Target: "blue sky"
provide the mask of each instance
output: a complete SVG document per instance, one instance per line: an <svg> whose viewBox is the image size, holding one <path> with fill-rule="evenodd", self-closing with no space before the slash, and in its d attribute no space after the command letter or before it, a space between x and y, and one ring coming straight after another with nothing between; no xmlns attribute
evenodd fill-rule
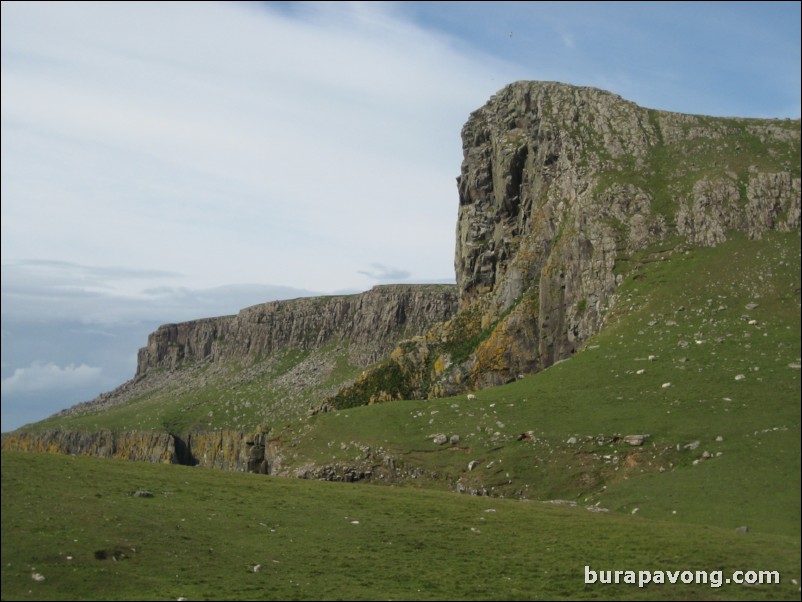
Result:
<svg viewBox="0 0 802 602"><path fill-rule="evenodd" d="M133 375L136 351L158 323L231 313L254 303L309 294L365 290L378 283L452 281L461 127L469 113L505 84L518 79L544 79L605 88L647 107L720 116L800 117L800 3L453 3L2 3L2 429L6 431L107 390Z"/></svg>

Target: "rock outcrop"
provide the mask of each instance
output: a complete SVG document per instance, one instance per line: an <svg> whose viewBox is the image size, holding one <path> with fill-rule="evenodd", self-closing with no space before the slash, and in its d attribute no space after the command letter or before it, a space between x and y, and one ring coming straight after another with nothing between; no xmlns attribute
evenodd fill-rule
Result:
<svg viewBox="0 0 802 602"><path fill-rule="evenodd" d="M265 474L270 472L269 458L266 452L268 433L260 431L248 433L226 429L212 432L193 432L180 436L171 433L155 431L135 431L115 432L106 430L92 431L62 430L10 433L3 436L2 450L29 451L84 456L91 456L138 461L199 466L232 471L244 471Z"/></svg>
<svg viewBox="0 0 802 602"><path fill-rule="evenodd" d="M287 301L275 301L245 308L235 316L212 318L162 326L149 336L147 346L139 350L136 376L143 376L150 370L162 368L173 370L185 362L216 361L271 355L289 348L304 350L318 349L335 340L348 340L353 363L366 366L384 357L400 339L422 333L435 323L449 319L456 312L458 299L455 288L450 285L380 285L362 294L303 298Z"/></svg>
<svg viewBox="0 0 802 602"><path fill-rule="evenodd" d="M237 315L203 319L161 326L148 337L147 345L139 350L136 376L121 386L94 399L64 410L59 415L66 416L107 409L182 379L190 381L192 386L203 385L196 376L186 370L207 365L219 367L231 361L253 366L287 351L312 351L340 343L347 348L348 362L355 366L366 367L386 356L400 340L426 332L433 324L450 319L458 309L458 297L455 285L379 285L362 294L302 298L264 303L243 309ZM309 387L316 381L331 378L330 370L312 366L294 382L282 383L285 388Z"/></svg>
<svg viewBox="0 0 802 602"><path fill-rule="evenodd" d="M462 132L464 158L458 182L459 212L456 234L455 269L461 304L460 315L423 336L400 345L389 360L334 397L333 404L344 406L405 396L426 397L504 383L520 374L538 371L572 355L588 337L601 330L622 276L615 271L621 260L668 241L676 249L720 244L735 230L756 238L771 229L790 230L800 228L799 122L691 116L646 109L604 91L547 82L519 82L507 86L471 115Z"/></svg>

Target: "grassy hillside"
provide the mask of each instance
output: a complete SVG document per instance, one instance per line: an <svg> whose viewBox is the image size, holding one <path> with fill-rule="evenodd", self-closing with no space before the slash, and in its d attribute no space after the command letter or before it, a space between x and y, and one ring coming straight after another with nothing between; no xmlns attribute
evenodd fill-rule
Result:
<svg viewBox="0 0 802 602"><path fill-rule="evenodd" d="M542 500L564 498L657 520L715 525L731 529L744 525L761 532L800 534L800 234L771 234L759 242L737 237L722 246L666 255L658 248L631 260L606 329L573 358L536 375L503 386L477 392L475 401L460 397L429 401L401 401L317 416L301 426L282 432L283 464L292 468L312 466L354 466L373 471L375 479L400 481L422 487L449 488ZM645 445L634 447L614 437L648 433ZM432 434L459 435L459 443L435 445Z"/></svg>
<svg viewBox="0 0 802 602"><path fill-rule="evenodd" d="M9 599L495 599L794 599L799 597L800 540L797 535L739 534L733 529L599 513L532 502L470 497L438 492L281 479L176 466L47 455L2 452L2 599ZM652 585L642 589L634 585L585 585L585 565L594 570L720 570L725 579L737 570L771 570L780 572L780 585ZM139 489L153 492L152 499L129 495Z"/></svg>
<svg viewBox="0 0 802 602"><path fill-rule="evenodd" d="M157 429L178 432L193 430L211 430L224 428L250 430L262 424L283 424L295 422L306 416L311 402L332 393L359 373L359 368L349 364L347 343L332 344L315 351L289 350L281 354L245 362L232 360L210 364L193 364L168 373L149 374L150 390L112 407L86 410L70 415L52 417L24 428L29 431L57 428L72 430L105 430L117 431Z"/></svg>

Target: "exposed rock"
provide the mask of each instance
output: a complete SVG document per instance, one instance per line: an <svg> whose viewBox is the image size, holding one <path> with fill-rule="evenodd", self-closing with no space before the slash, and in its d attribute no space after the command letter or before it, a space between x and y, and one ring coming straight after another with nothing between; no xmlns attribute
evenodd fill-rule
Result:
<svg viewBox="0 0 802 602"><path fill-rule="evenodd" d="M303 298L265 303L243 309L235 316L217 317L161 326L149 336L146 347L139 350L135 377L119 387L92 400L72 407L58 414L66 415L104 409L126 401L160 385L178 369L235 360L243 362L254 361L290 350L312 351L340 341L346 342L350 363L357 366L368 366L386 356L400 340L426 332L432 325L451 318L458 308L457 289L452 285L397 285L379 285L362 294ZM295 382L282 383L288 387L307 388L314 379L325 380L330 373L321 369L319 374L304 374ZM322 410L313 406L309 413L315 414ZM332 405L324 404L328 411Z"/></svg>
<svg viewBox="0 0 802 602"><path fill-rule="evenodd" d="M642 446L648 436L649 435L628 435L624 437L623 436L622 441L632 446Z"/></svg>
<svg viewBox="0 0 802 602"><path fill-rule="evenodd" d="M735 529L735 530L737 533L744 534L748 533L749 529L748 530L748 526L740 526Z"/></svg>
<svg viewBox="0 0 802 602"><path fill-rule="evenodd" d="M694 450L698 448L701 444L701 440L696 440L692 442L684 445L683 448L687 450Z"/></svg>
<svg viewBox="0 0 802 602"><path fill-rule="evenodd" d="M468 471L473 471L479 464L479 462L475 460L473 460L469 462L468 467Z"/></svg>
<svg viewBox="0 0 802 602"><path fill-rule="evenodd" d="M448 442L448 437L444 434L437 434L432 437L433 443L440 445L444 444Z"/></svg>
<svg viewBox="0 0 802 602"><path fill-rule="evenodd" d="M181 361L217 360L223 357L239 357L273 354L288 348L307 350L320 347L336 339L348 340L354 348L352 360L357 365L367 365L381 359L402 338L422 333L434 323L448 320L457 308L457 293L451 285L381 285L359 295L303 298L288 301L274 301L243 309L235 316L208 319L162 326L149 337L147 346L139 351L137 377L154 368L175 369Z"/></svg>
<svg viewBox="0 0 802 602"><path fill-rule="evenodd" d="M113 432L107 431L86 432L81 431L48 430L39 432L16 432L3 435L2 449L93 456L160 463L199 465L233 471L251 471L265 474L269 472L266 456L266 433L251 434L232 430L224 430L209 432L191 432L180 437L174 434L154 431Z"/></svg>
<svg viewBox="0 0 802 602"><path fill-rule="evenodd" d="M458 444L460 441L460 436L456 434L452 435L451 434L450 440L449 438L451 444L454 445Z"/></svg>
<svg viewBox="0 0 802 602"><path fill-rule="evenodd" d="M131 494L134 497L152 498L155 495L151 492L142 490L139 490Z"/></svg>
<svg viewBox="0 0 802 602"><path fill-rule="evenodd" d="M786 154L798 148L799 127L775 121L717 119L647 110L603 91L548 82L517 82L504 88L470 116L462 131L463 161L458 183L459 199L455 267L462 308L457 317L396 349L392 360L398 368L392 373L405 385L383 393L388 400L400 394L423 398L509 382L522 374L540 371L573 354L581 343L600 330L610 309L616 305L616 258L646 249L676 233L686 240L676 250L698 245L707 246L723 243L737 229L755 238L772 229L799 229L800 180L787 171L786 163L766 161L750 169L750 151L739 144L746 131L767 148L777 148ZM391 380L385 366L374 381L374 389ZM434 358L448 358L434 369ZM665 154L676 157L676 162L665 162ZM473 349L465 349L465 341L473 341Z"/></svg>

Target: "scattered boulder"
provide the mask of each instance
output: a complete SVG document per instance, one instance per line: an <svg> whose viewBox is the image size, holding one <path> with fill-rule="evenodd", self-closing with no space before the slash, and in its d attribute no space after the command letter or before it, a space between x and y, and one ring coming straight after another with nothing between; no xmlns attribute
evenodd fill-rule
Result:
<svg viewBox="0 0 802 602"><path fill-rule="evenodd" d="M450 437L450 443L453 445L458 444L460 441L460 436L457 434L455 434Z"/></svg>
<svg viewBox="0 0 802 602"><path fill-rule="evenodd" d="M435 444L440 445L444 444L448 441L448 437L444 434L436 434L432 439Z"/></svg>
<svg viewBox="0 0 802 602"><path fill-rule="evenodd" d="M748 526L740 526L735 529L735 531L738 533L745 534L749 532Z"/></svg>
<svg viewBox="0 0 802 602"><path fill-rule="evenodd" d="M665 382L667 383L663 383L662 386L663 389L669 388L673 385L669 382Z"/></svg>
<svg viewBox="0 0 802 602"><path fill-rule="evenodd" d="M479 464L479 462L475 460L473 460L469 462L468 467L468 471L473 471Z"/></svg>
<svg viewBox="0 0 802 602"><path fill-rule="evenodd" d="M737 374L734 379L737 381L740 381L745 380L746 376L743 374Z"/></svg>
<svg viewBox="0 0 802 602"><path fill-rule="evenodd" d="M724 440L723 436L720 435L716 437L715 441L718 442L723 442Z"/></svg>
<svg viewBox="0 0 802 602"><path fill-rule="evenodd" d="M753 302L746 305L745 308L750 311L755 309L760 305L758 304Z"/></svg>
<svg viewBox="0 0 802 602"><path fill-rule="evenodd" d="M32 579L37 582L41 582L45 581L45 577L39 573L35 572L31 574Z"/></svg>
<svg viewBox="0 0 802 602"><path fill-rule="evenodd" d="M571 436L566 442L569 445L573 445L577 443L577 441L576 437Z"/></svg>
<svg viewBox="0 0 802 602"><path fill-rule="evenodd" d="M467 400L475 400L477 399L476 395L472 394L468 394L467 396Z"/></svg>
<svg viewBox="0 0 802 602"><path fill-rule="evenodd" d="M648 436L649 435L628 435L622 438L623 442L624 442L632 446L642 446Z"/></svg>
<svg viewBox="0 0 802 602"><path fill-rule="evenodd" d="M694 450L698 448L701 444L701 440L696 440L694 441L689 443L685 445L684 444L684 449L689 450Z"/></svg>
<svg viewBox="0 0 802 602"><path fill-rule="evenodd" d="M130 495L134 497L151 498L155 495L151 492L143 490L139 490L135 492Z"/></svg>

